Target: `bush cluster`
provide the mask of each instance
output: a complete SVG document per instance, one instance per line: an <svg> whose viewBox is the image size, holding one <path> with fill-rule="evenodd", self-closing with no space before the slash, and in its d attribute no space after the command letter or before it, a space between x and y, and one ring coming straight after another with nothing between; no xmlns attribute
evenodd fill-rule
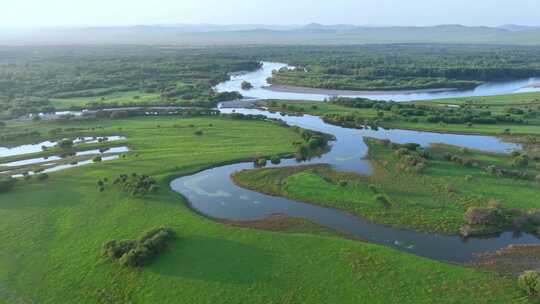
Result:
<svg viewBox="0 0 540 304"><path fill-rule="evenodd" d="M536 297L540 295L540 273L536 271L526 271L520 275L518 279L518 285L521 290L525 292L528 296L532 296Z"/></svg>
<svg viewBox="0 0 540 304"><path fill-rule="evenodd" d="M11 177L3 177L5 178L0 178L0 193L3 193L9 191L15 185L16 181L17 180Z"/></svg>
<svg viewBox="0 0 540 304"><path fill-rule="evenodd" d="M156 256L165 250L169 241L175 238L175 234L174 231L168 228L157 228L146 233L137 240L123 240L119 241L115 240L111 240L103 245L102 252L105 257L118 261L122 266L135 267L141 267L146 265Z"/></svg>
<svg viewBox="0 0 540 304"><path fill-rule="evenodd" d="M443 156L443 160L451 161L455 163L466 167L470 167L479 168L488 173L495 176L526 180L533 181L540 181L540 176L534 174L529 172L517 170L510 170L500 167L493 165L483 165L479 162L457 155L449 153L445 153ZM512 161L512 165L517 166L526 166L528 163L528 158L525 154L520 154L514 157ZM525 159L526 161L522 160Z"/></svg>
<svg viewBox="0 0 540 304"><path fill-rule="evenodd" d="M427 162L429 155L426 151L421 148L421 146L415 143L409 143L401 145L397 144L389 143L388 141L383 140L379 141L384 145L389 146L395 150L395 155L399 158L400 162L396 166L396 171L406 171L414 173L422 173L427 166Z"/></svg>
<svg viewBox="0 0 540 304"><path fill-rule="evenodd" d="M139 175L135 173L130 174L132 175L123 174L119 175L112 183L116 185L120 185L121 189L126 192L134 196L137 195L145 195L157 191L158 188L154 179L146 175ZM98 181L98 186L100 186L99 183Z"/></svg>
<svg viewBox="0 0 540 304"><path fill-rule="evenodd" d="M291 127L296 133L300 134L304 142L302 143L295 143L297 147L295 156L299 160L304 160L308 158L319 150L327 146L330 137L322 133L303 129L298 127Z"/></svg>

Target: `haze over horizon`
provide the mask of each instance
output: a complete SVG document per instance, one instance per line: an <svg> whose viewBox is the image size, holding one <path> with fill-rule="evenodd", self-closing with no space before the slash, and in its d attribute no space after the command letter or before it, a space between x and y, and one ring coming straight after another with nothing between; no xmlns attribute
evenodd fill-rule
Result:
<svg viewBox="0 0 540 304"><path fill-rule="evenodd" d="M463 0L413 0L405 2L397 0L338 0L331 3L323 2L315 4L307 0L288 1L282 0L231 0L226 2L215 0L188 0L184 1L164 0L157 3L145 0L129 0L107 1L103 0L85 1L55 0L45 1L27 0L5 4L6 9L0 10L0 28L78 27L146 25L169 24L208 24L223 25L240 24L293 25L314 23L389 26L426 26L444 24L460 24L470 26L497 26L505 24L516 24L532 26L539 25L540 13L537 0L516 0L511 2L502 0L490 0L474 2Z"/></svg>

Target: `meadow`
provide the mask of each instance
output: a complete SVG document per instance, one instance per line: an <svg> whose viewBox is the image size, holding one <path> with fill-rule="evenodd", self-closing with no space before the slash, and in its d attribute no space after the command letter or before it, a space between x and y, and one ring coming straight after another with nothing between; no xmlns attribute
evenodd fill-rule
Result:
<svg viewBox="0 0 540 304"><path fill-rule="evenodd" d="M213 221L193 212L182 197L169 189L169 182L175 177L196 172L209 167L259 156L270 156L294 151L293 142L301 140L298 134L289 129L265 121L246 121L223 118L196 118L155 117L113 120L54 122L27 122L25 126L46 131L59 128L80 130L75 134L113 134L125 136L131 151L125 159L54 173L45 182L34 179L18 182L14 188L0 195L0 240L0 303L27 302L60 303L218 303L356 303L360 302L381 303L432 303L435 297L439 303L525 303L529 301L517 288L514 279L494 273L462 266L446 264L395 251L385 247L347 239L301 221L289 221L273 231L258 230ZM102 244L112 239L133 239L145 231L162 226L171 227L178 236L166 251L151 264L143 268L126 268L102 258L100 251ZM129 195L108 184L100 193L95 182L106 177L110 179L120 174L133 172L149 175L157 180L159 188L157 192L141 197ZM9 123L5 128L21 127L24 123Z"/></svg>
<svg viewBox="0 0 540 304"><path fill-rule="evenodd" d="M343 125L349 127L361 127L367 123L387 128L394 128L426 131L471 134L482 134L503 136L512 135L540 135L540 120L538 114L540 103L540 92L481 97L473 97L442 99L399 103L405 106L416 106L420 108L432 109L448 115L481 115L488 112L490 117L506 116L523 120L519 123L502 121L486 123L472 123L462 122L458 123L430 122L426 116L402 115L390 108L383 109L376 107L359 108L349 107L332 101L328 102L316 103L309 101L279 101L271 100L257 103L258 105L265 106L274 111L297 114L307 114L319 116L331 123ZM523 115L508 114L510 110L521 110ZM460 109L456 110L453 106L459 105Z"/></svg>

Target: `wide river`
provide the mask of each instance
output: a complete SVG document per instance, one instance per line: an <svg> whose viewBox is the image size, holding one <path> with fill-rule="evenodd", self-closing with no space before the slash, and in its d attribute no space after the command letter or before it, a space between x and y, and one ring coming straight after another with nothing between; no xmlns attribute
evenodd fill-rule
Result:
<svg viewBox="0 0 540 304"><path fill-rule="evenodd" d="M244 73L239 73L232 76L230 81L224 82L216 86L217 92L234 91L241 92L246 98L257 99L278 99L322 101L333 96L363 97L380 100L407 101L436 99L477 96L488 96L528 92L540 91L540 88L534 88L529 86L540 83L540 78L531 78L511 81L493 82L487 82L471 90L455 90L431 91L427 90L403 91L369 92L326 90L294 89L290 92L271 90L267 79L272 76L273 71L286 67L291 68L286 63L264 62L262 68L254 72ZM241 89L241 85L243 81L248 81L253 85L253 89L246 91Z"/></svg>
<svg viewBox="0 0 540 304"><path fill-rule="evenodd" d="M261 219L278 214L305 218L322 225L353 235L362 239L433 259L454 262L467 262L472 260L476 253L500 249L511 244L527 244L540 242L536 236L525 233L506 232L494 237L462 239L461 237L421 232L378 224L366 220L343 211L295 201L279 197L270 196L236 186L231 179L231 174L240 170L254 168L251 162L223 166L203 171L192 175L179 178L171 182L172 189L187 198L192 209L206 216L217 219L243 221ZM363 141L364 136L390 140L399 143L415 142L425 146L435 143L443 143L492 152L507 152L522 148L518 145L504 142L497 138L489 136L446 134L394 129L390 130L352 129L327 124L318 117L306 115L300 117L283 115L255 109L220 109L224 113L264 114L267 118L278 118L290 125L334 135L336 140L332 142L330 151L320 157L300 163L291 159L284 159L280 165L268 165L272 167L294 166L301 164L329 164L338 170L355 172L359 174L371 174L371 167L369 161L365 159L367 148ZM230 81L219 85L219 89L232 88L238 84L238 79L234 78ZM264 85L264 82L252 82L256 85ZM256 92L267 91L259 87ZM250 78L259 79L264 76ZM251 97L263 98L259 95Z"/></svg>

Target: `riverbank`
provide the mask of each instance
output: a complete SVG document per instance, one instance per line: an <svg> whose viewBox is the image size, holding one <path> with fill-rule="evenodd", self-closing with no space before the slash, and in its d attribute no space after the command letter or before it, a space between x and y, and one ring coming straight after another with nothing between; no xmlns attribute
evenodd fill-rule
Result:
<svg viewBox="0 0 540 304"><path fill-rule="evenodd" d="M326 95L330 97L335 96L343 96L347 97L362 96L368 96L370 95L375 97L381 95L393 95L435 93L458 91L454 88L417 89L419 90L342 90L326 89L303 87L284 85L275 85L273 84L268 86L264 86L263 89L275 92L306 94L311 94Z"/></svg>

